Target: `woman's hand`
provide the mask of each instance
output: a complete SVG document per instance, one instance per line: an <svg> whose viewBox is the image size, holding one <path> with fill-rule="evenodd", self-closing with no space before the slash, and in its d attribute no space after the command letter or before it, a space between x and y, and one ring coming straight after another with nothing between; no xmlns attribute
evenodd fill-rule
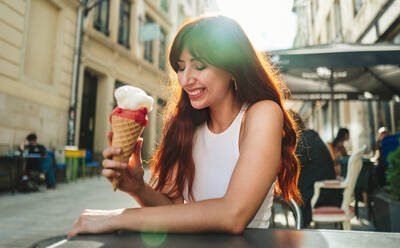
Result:
<svg viewBox="0 0 400 248"><path fill-rule="evenodd" d="M141 152L142 144L143 140L138 138L134 152L130 158L129 163L123 163L116 161L112 160L112 157L121 153L121 149L119 148L111 147L112 135L113 133L110 131L107 136L109 145L110 146L103 151L103 155L104 159L102 163L104 169L102 171L102 175L107 178L111 182L114 177L120 178L119 179L118 189L124 192L135 195L143 189L145 185L143 177L144 175L144 170L142 165Z"/></svg>
<svg viewBox="0 0 400 248"><path fill-rule="evenodd" d="M80 216L68 233L68 238L76 235L80 233L87 233L85 234L94 233L102 233L111 232L117 229L117 225L113 224L118 222L114 221L115 217L121 214L124 209L110 210L96 210L86 209Z"/></svg>

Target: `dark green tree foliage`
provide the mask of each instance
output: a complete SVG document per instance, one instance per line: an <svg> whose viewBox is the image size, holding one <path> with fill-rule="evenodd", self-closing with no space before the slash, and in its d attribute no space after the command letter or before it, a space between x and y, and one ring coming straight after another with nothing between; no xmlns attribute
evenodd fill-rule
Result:
<svg viewBox="0 0 400 248"><path fill-rule="evenodd" d="M386 173L387 182L388 184L387 188L389 191L394 200L400 200L400 146L398 146L396 150L390 153L388 157L389 167ZM399 142L400 144L400 139Z"/></svg>

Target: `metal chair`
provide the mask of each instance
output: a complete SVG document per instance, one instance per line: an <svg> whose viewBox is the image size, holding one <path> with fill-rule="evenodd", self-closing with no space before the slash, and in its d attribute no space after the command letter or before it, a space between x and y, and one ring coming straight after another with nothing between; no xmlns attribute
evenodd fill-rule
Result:
<svg viewBox="0 0 400 248"><path fill-rule="evenodd" d="M299 230L302 228L303 224L303 218L301 210L297 203L292 199L291 198L289 203L284 201L279 197L275 197L274 200L273 206L271 211L272 211L271 217L272 223L271 227L280 227L282 226L278 226L275 222L275 216L279 214L275 210L276 206L278 206L278 205L283 209L283 213L282 213L286 220L286 228L289 228L289 211L286 210L290 210L293 214L295 222L295 227L293 227L297 230Z"/></svg>

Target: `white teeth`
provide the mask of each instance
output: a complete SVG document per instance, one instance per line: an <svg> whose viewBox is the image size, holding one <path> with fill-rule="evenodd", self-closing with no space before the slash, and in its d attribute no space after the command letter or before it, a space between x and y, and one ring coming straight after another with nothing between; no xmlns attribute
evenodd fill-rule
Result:
<svg viewBox="0 0 400 248"><path fill-rule="evenodd" d="M189 90L188 93L189 95L194 96L199 94L203 91L200 89L195 90L190 92Z"/></svg>

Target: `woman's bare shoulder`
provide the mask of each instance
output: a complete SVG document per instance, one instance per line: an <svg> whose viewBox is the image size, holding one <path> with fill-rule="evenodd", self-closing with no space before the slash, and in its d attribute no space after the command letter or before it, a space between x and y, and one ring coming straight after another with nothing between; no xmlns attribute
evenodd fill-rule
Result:
<svg viewBox="0 0 400 248"><path fill-rule="evenodd" d="M283 113L281 107L275 102L271 100L262 100L250 105L245 114L246 118L246 122L261 121L271 121L275 120L278 122L282 122L283 120Z"/></svg>

